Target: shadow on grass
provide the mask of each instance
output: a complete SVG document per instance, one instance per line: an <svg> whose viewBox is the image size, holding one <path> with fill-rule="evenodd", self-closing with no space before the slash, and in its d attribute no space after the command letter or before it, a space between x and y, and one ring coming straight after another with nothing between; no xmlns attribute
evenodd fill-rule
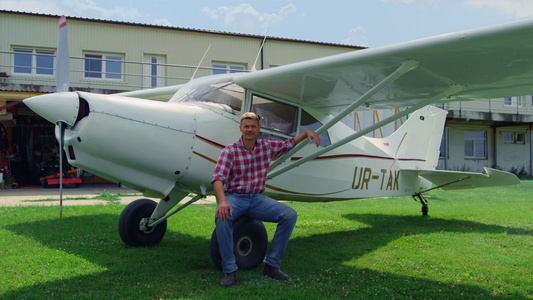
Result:
<svg viewBox="0 0 533 300"><path fill-rule="evenodd" d="M10 225L5 228L19 235L29 236L45 246L88 261L87 265L96 265L104 269L90 274L76 275L66 275L61 279L51 280L8 291L1 296L6 299L41 298L145 298L147 294L152 298L186 297L199 298L248 298L258 294L260 298L306 298L304 291L310 292L309 297L327 294L331 297L363 298L374 295L381 297L400 296L422 298L438 296L447 297L472 297L489 296L490 292L474 285L456 285L373 270L366 268L346 267L345 262L376 250L405 235L446 231L503 233L523 235L531 235L533 231L470 222L416 217L369 214L348 214L343 217L370 225L371 226L353 231L341 231L292 239L287 252L290 256L283 265L293 276L289 284L271 286L272 281L241 282L234 289L222 290L217 286L222 273L213 269L209 256L209 240L205 237L193 236L179 232L167 231L166 237L159 245L143 248L126 247L117 234L117 216L112 214L98 214ZM316 265L323 269L344 270L348 273L319 275L320 282L313 282L317 277ZM47 267L62 269L61 265L52 265ZM261 278L259 271L252 270L253 274L257 273L257 278ZM403 284L389 284L399 281ZM524 295L511 295L519 298Z"/></svg>
<svg viewBox="0 0 533 300"><path fill-rule="evenodd" d="M105 295L121 299L128 298L143 298L152 291L155 298L164 297L169 294L178 295L187 295L192 277L199 282L205 281L205 276L215 272L209 257L209 240L168 230L163 241L159 244L151 247L130 247L125 245L118 235L117 222L117 215L109 214L99 214L55 219L7 226L3 227L19 235L29 236L48 248L58 249L66 255L87 260L81 268L93 268L100 269L89 275L83 270L78 271L81 275L71 274L60 280L52 280L7 292L0 298L11 299L54 297L99 298ZM56 273L62 273L64 267L59 262L57 264L47 262L45 270L42 264L37 263L36 267L44 269L33 271L47 273L49 268L57 269ZM34 257L32 261L39 260Z"/></svg>
<svg viewBox="0 0 533 300"><path fill-rule="evenodd" d="M472 298L479 298L494 296L491 292L476 285L449 283L429 280L413 276L403 276L374 269L352 267L346 263L360 258L387 246L392 242L403 237L445 232L462 233L505 234L514 235L533 236L533 231L519 228L512 228L496 225L489 225L476 222L460 220L449 220L416 216L399 216L379 214L345 214L344 218L363 223L370 226L351 231L340 231L300 238L291 239L287 252L291 254L285 261L292 269L311 278L314 276L318 278L314 284L330 283L330 279L336 280L343 276L347 279L339 281L344 283L351 281L350 285L359 292L367 291L369 295L378 294L392 298L392 296L420 298L455 298L459 297ZM509 294L509 296L520 298L531 295ZM345 289L344 285L339 285L337 289ZM391 258L392 265L395 259ZM443 255L448 255L444 250Z"/></svg>
<svg viewBox="0 0 533 300"><path fill-rule="evenodd" d="M478 233L501 234L532 236L533 230L484 224L476 222L460 220L448 220L436 218L427 218L419 216L399 216L379 214L345 214L344 218L363 223L369 226L352 231L340 231L314 235L310 237L291 239L290 243L291 251L298 253L298 258L303 253L316 253L305 258L318 261L307 265L318 265L329 262L333 265L324 265L323 269L332 268L336 264L363 256L386 246L391 242L403 237L445 232L464 233Z"/></svg>

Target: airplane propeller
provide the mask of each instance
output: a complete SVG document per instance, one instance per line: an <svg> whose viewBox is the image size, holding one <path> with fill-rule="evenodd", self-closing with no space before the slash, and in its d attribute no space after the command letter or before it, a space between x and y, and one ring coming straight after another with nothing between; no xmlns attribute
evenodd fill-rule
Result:
<svg viewBox="0 0 533 300"><path fill-rule="evenodd" d="M59 20L57 49L56 62L56 93L65 92L69 91L70 77L70 63L69 48L67 26L66 18L63 14ZM56 122L59 129L59 150L60 168L59 173L60 181L59 179L60 201L60 219L62 215L63 185L63 157L64 137L67 123L61 120Z"/></svg>

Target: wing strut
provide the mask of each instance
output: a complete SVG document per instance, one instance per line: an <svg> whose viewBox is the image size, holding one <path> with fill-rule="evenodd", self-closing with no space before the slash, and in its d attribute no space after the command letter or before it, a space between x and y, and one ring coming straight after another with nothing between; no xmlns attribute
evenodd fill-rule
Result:
<svg viewBox="0 0 533 300"><path fill-rule="evenodd" d="M336 116L315 131L319 135L329 129L347 115L363 104L372 97L383 89L385 88L406 73L415 69L419 66L420 62L413 60L405 60L400 67L376 85L369 90L350 105L344 109ZM278 166L305 146L305 141L295 147L271 164L269 170L272 170Z"/></svg>
<svg viewBox="0 0 533 300"><path fill-rule="evenodd" d="M267 179L271 179L279 175L303 164L317 157L352 141L368 133L405 116L425 106L433 103L437 103L440 99L446 98L458 92L463 89L463 85L454 84L449 86L446 90L428 99L397 114L391 116L375 124L342 139L328 146L290 164L274 171L268 174ZM316 131L318 132L324 125ZM307 143L301 143L302 145ZM286 156L289 152L285 154Z"/></svg>

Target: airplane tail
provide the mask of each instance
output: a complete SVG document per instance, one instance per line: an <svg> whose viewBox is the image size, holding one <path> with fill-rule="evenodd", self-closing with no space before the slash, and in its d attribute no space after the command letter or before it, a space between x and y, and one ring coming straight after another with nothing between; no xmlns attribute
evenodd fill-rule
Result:
<svg viewBox="0 0 533 300"><path fill-rule="evenodd" d="M395 163L401 163L401 169L421 169L432 170L436 168L438 163L440 147L447 111L438 108L434 106L427 106L414 112L402 126L392 134L380 140L387 149L388 154L395 158Z"/></svg>

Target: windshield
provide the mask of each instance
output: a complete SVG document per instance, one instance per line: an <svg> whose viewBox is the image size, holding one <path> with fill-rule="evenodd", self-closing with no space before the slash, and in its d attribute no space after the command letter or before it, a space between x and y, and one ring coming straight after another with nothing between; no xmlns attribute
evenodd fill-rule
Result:
<svg viewBox="0 0 533 300"><path fill-rule="evenodd" d="M244 89L233 82L233 76L224 75L226 76L210 76L192 81L180 89L170 101L171 102L202 102L224 110L233 114L240 114L241 109L244 98Z"/></svg>

